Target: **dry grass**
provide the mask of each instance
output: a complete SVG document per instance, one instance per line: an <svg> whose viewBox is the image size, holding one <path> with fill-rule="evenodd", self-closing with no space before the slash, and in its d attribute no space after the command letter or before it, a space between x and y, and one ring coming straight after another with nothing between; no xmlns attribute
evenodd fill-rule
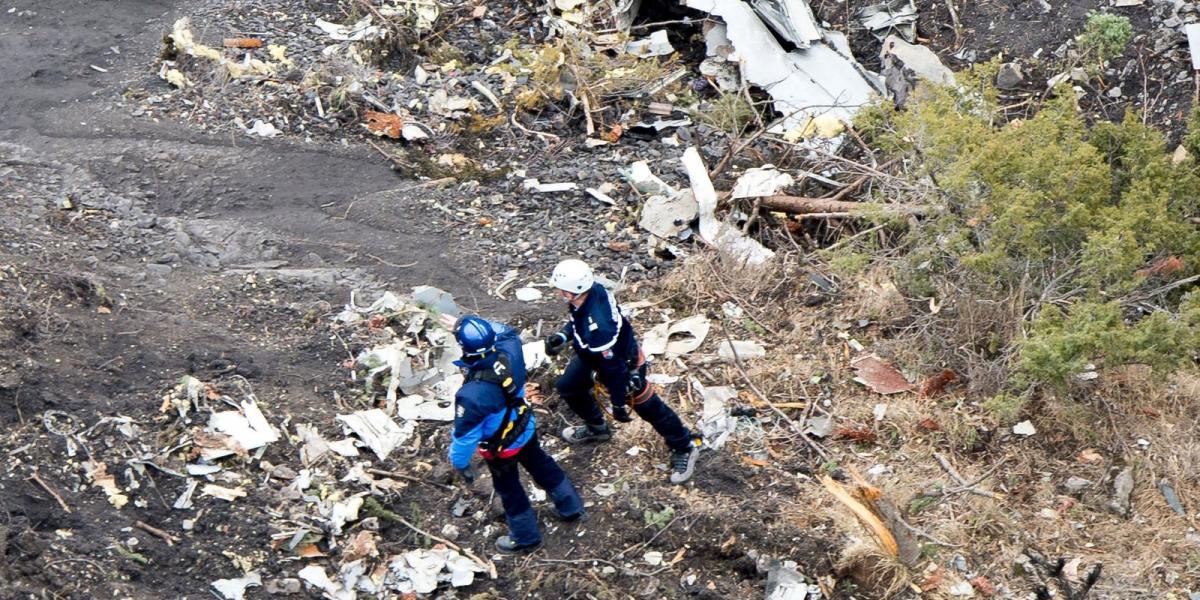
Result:
<svg viewBox="0 0 1200 600"><path fill-rule="evenodd" d="M990 384L954 385L937 397L923 398L914 393L881 396L852 383L848 362L854 353L838 332L855 339L915 377L933 373L926 350L918 344L931 333L912 329L922 315L893 317L908 329L880 327L837 329L835 321L852 323L869 308L888 277L876 271L862 283L842 281L840 301L813 308L804 306L805 297L815 292L798 257L783 255L777 270L737 268L711 253L699 253L651 292L685 316L699 312L720 315L723 302L735 301L746 310L747 320L729 324L732 337L758 339L768 345L768 357L747 365L748 374L772 402L818 400L818 407L834 416L835 427L868 428L876 434L875 442L828 439L821 441L839 466L865 471L882 464L888 471L870 480L902 508L909 523L943 544L921 538L931 564L944 565L957 554L967 558L969 568L1015 598L1031 594L1035 581L1015 574L1012 566L1027 548L1039 548L1051 559L1078 559L1081 578L1094 563L1104 564L1104 574L1089 598L1146 598L1185 594L1200 582L1200 537L1194 530L1200 492L1200 449L1195 432L1200 429L1200 376L1193 370L1164 381L1137 366L1107 370L1074 400L1036 396L1022 411L1022 418L1031 418L1039 433L1024 439L983 406ZM771 456L763 472L785 465L823 466L773 416L759 413ZM944 299L943 310L966 311L966 322L1009 321L1017 302L994 304L971 298ZM874 585L902 580L889 565L860 549L848 554L861 584ZM946 456L965 480L974 481L1003 464L975 487L1002 495L995 499L964 492L929 498L930 492L959 486L932 457L935 452ZM1136 475L1130 518L1109 510L1115 474L1128 464ZM813 514L836 515L842 512L818 487L799 488L795 500ZM741 372L721 362L701 369L704 382L746 388ZM1157 484L1164 480L1179 494L1186 515L1177 515L1167 505ZM834 521L846 535L863 535L854 520L843 514ZM1070 476L1088 479L1093 485L1073 495L1063 485ZM987 328L944 333L946 349L959 336L988 335ZM722 334L716 325L700 355L713 352ZM883 421L874 420L876 404L888 406ZM802 419L805 409L789 409L793 419ZM988 373L970 372L965 379L988 378ZM824 373L830 376L818 384L809 379ZM1151 442L1144 450L1136 441L1141 437ZM727 452L745 451L735 443ZM925 595L947 591L936 586Z"/></svg>

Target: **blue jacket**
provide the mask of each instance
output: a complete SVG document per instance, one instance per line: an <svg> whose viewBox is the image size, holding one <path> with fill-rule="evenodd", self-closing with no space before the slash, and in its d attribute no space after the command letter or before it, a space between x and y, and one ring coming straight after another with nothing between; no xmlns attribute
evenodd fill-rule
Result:
<svg viewBox="0 0 1200 600"><path fill-rule="evenodd" d="M508 410L502 388L498 384L482 381L472 381L471 373L478 370L493 368L498 357L494 354L475 363L463 365L467 370L467 382L456 392L456 414L449 453L450 462L454 468L465 468L481 442L485 441L494 435L504 419L504 414ZM496 347L497 353L504 353L509 364L519 397L523 398L526 373L521 342L517 332L503 323L491 322L497 336ZM532 436L535 429L534 417L531 413L526 429L508 449L516 450L522 447Z"/></svg>
<svg viewBox="0 0 1200 600"><path fill-rule="evenodd" d="M614 405L624 407L627 403L630 364L637 361L638 347L632 325L617 304L613 295L599 283L594 283L582 305L570 308L570 321L564 331L570 336L577 356L596 373L599 380L607 389Z"/></svg>

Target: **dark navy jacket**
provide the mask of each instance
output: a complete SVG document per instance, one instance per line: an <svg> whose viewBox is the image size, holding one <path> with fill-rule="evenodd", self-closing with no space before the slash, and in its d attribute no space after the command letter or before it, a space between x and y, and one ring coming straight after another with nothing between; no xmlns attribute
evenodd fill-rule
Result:
<svg viewBox="0 0 1200 600"><path fill-rule="evenodd" d="M484 381L472 381L469 373L482 369L492 369L498 357L494 354L475 363L464 365L468 371L467 382L456 392L456 415L449 452L449 458L454 468L465 468L481 442L491 438L503 422L507 406L502 388L498 384ZM505 353L519 396L523 398L526 374L521 341L513 329L501 323L491 322L497 336L496 345L497 353ZM532 436L536 426L531 413L526 428L514 444L508 446L506 455L517 452Z"/></svg>
<svg viewBox="0 0 1200 600"><path fill-rule="evenodd" d="M614 406L626 406L631 363L637 360L638 347L632 326L617 304L613 295L599 283L594 283L582 305L578 307L570 306L570 322L565 330L571 338L576 353L585 364L596 373L599 380L607 388Z"/></svg>

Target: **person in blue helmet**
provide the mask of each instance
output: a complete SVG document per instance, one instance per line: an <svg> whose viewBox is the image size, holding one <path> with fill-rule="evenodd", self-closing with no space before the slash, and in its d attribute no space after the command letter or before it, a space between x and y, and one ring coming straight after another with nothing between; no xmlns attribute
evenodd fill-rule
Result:
<svg viewBox="0 0 1200 600"><path fill-rule="evenodd" d="M520 480L518 465L524 468L537 485L545 490L553 502L559 518L567 522L579 520L584 514L582 500L564 471L541 447L538 440L533 412L523 397L526 374L520 338L513 329L501 323L492 322L473 315L461 317L454 326L454 335L464 354L456 364L465 369L465 382L456 394L456 413L448 459L466 482L473 483L478 474L470 461L476 450L483 458L491 473L494 488L504 508L509 534L496 539L496 549L507 553L532 551L541 545L542 539L536 516Z"/></svg>
<svg viewBox="0 0 1200 600"><path fill-rule="evenodd" d="M605 387L611 401L611 414L617 421L630 422L629 407L659 433L671 450L669 480L674 484L684 484L693 476L702 439L684 426L680 418L655 392L647 380L647 362L639 346L631 323L618 306L612 294L596 280L591 268L582 260L570 259L558 263L549 281L569 304L569 321L561 330L546 339L547 355L559 355L570 343L576 353L555 386L559 394L584 424L563 429L562 437L571 444L611 440L612 433L592 393L593 380Z"/></svg>

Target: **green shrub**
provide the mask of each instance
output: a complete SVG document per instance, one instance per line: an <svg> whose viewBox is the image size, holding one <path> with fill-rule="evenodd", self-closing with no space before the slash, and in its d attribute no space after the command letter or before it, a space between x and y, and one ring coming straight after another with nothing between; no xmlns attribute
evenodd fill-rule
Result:
<svg viewBox="0 0 1200 600"><path fill-rule="evenodd" d="M1200 180L1193 160L1173 163L1163 135L1130 114L1121 123L1102 123L1089 130L1070 97L1050 98L1031 119L1005 122L988 82L995 63L962 74L957 88L921 88L905 113L877 108L869 111L860 129L875 146L903 156L919 167L913 181L933 182L937 191L907 200L928 203L935 198L944 209L909 232L902 242L907 251L898 282L909 297L925 297L941 290L952 308L938 313L923 342L943 349L942 359L983 367L990 373L1007 370L1012 391L1038 384L1066 387L1088 362L1107 367L1140 362L1165 371L1185 363L1190 349L1200 344L1200 304L1185 286L1148 298L1144 292L1199 272L1200 232L1190 220L1200 213ZM1171 256L1180 259L1182 267L1163 273L1148 268ZM1106 35L1115 27L1110 19L1099 19L1095 27ZM1200 147L1200 128L1183 141ZM964 348L976 354L964 360ZM1151 300L1154 310L1143 310Z"/></svg>
<svg viewBox="0 0 1200 600"><path fill-rule="evenodd" d="M1083 34L1078 37L1080 49L1086 53L1093 55L1102 63L1123 53L1126 46L1132 37L1133 29L1130 20L1125 16L1093 12L1088 15Z"/></svg>

